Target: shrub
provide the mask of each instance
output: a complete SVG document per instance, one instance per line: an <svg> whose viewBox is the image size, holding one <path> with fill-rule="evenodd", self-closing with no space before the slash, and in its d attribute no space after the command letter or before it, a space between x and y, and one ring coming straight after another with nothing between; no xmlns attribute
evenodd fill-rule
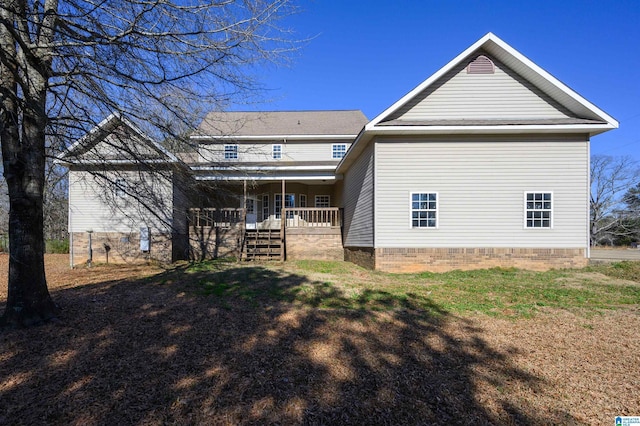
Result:
<svg viewBox="0 0 640 426"><path fill-rule="evenodd" d="M69 240L67 239L57 240L54 239L46 241L46 253L53 254L65 254L69 253Z"/></svg>

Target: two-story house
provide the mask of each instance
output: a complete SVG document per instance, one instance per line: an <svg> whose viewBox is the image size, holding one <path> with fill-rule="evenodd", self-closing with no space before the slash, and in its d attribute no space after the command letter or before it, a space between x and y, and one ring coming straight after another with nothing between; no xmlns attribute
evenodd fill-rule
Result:
<svg viewBox="0 0 640 426"><path fill-rule="evenodd" d="M113 115L68 150L62 160L70 167L70 231L73 242L72 264L86 261L90 235L94 259L103 259L106 245L122 259L144 256L165 258L220 256L343 259L374 269L396 272L511 266L535 269L583 266L589 257L589 137L617 127L617 121L576 93L490 32L369 122L360 111L215 112L208 115L191 137L198 149L189 153L171 153L123 118ZM153 187L151 200L133 195L137 188Z"/></svg>

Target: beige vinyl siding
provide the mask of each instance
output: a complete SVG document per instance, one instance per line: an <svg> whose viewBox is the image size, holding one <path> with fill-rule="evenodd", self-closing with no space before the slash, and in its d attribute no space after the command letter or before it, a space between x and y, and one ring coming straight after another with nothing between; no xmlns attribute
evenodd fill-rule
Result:
<svg viewBox="0 0 640 426"><path fill-rule="evenodd" d="M347 171L344 177L344 195L343 199L344 205L344 247L373 247L374 241L374 154L373 145L369 145Z"/></svg>
<svg viewBox="0 0 640 426"><path fill-rule="evenodd" d="M149 146L147 141L144 141L121 126L120 128L109 134L102 140L86 152L79 156L81 158L85 160L103 161L114 159L141 160L139 159L157 159L162 158L161 154Z"/></svg>
<svg viewBox="0 0 640 426"><path fill-rule="evenodd" d="M129 185L136 185L140 188L151 188L154 195L143 197L144 203L151 207L153 214L132 196L118 197L114 191L114 186L103 179L86 171L78 171L70 170L69 175L69 232L85 232L89 230L96 232L139 232L140 227L147 226L153 231L169 231L172 218L172 180L147 173L129 171L107 172L106 176L111 180L124 178ZM157 202L152 201L154 196Z"/></svg>
<svg viewBox="0 0 640 426"><path fill-rule="evenodd" d="M555 119L568 117L570 113L551 98L543 93L529 82L499 62L494 60L495 74L467 74L466 67L469 61L478 55L474 56L446 74L437 82L398 111L390 118L403 120L450 119Z"/></svg>
<svg viewBox="0 0 640 426"><path fill-rule="evenodd" d="M270 162L313 161L335 161L336 163L340 160L332 158L332 144L345 144L347 149L352 144L340 141L312 142L271 142L257 143L235 142L231 142L224 143L201 144L199 148L200 158L201 162ZM238 160L224 160L224 145L231 145L238 144ZM273 144L282 144L282 159L272 159L272 148Z"/></svg>
<svg viewBox="0 0 640 426"><path fill-rule="evenodd" d="M587 245L588 201L588 143L586 136L550 136L536 142L537 136L512 139L486 138L474 140L460 138L451 141L437 140L378 139L376 145L376 247L517 247L540 248L581 248ZM553 229L524 229L524 193L526 192L553 192ZM438 192L438 229L412 229L410 223L410 208L409 197L411 192Z"/></svg>

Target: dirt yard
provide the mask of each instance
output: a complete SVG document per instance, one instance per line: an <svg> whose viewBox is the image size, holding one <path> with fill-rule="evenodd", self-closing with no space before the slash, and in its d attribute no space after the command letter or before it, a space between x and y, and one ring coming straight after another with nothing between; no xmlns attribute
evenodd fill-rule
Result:
<svg viewBox="0 0 640 426"><path fill-rule="evenodd" d="M640 415L640 310L638 305L614 311L573 313L565 310L546 310L529 319L497 319L482 314L458 315L432 315L424 311L397 310L387 311L322 309L279 302L260 304L240 298L231 302L190 291L189 281L206 279L206 275L185 276L153 266L109 266L69 270L67 256L47 256L48 281L53 298L62 308L61 322L23 330L0 330L0 425L225 424L591 424L612 425L617 415ZM0 255L0 302L5 302L7 255ZM286 279L305 280L292 272Z"/></svg>

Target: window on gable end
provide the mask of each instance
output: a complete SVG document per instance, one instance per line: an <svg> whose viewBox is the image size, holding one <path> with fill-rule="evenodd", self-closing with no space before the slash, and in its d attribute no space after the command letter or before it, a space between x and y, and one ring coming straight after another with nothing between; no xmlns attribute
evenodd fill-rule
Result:
<svg viewBox="0 0 640 426"><path fill-rule="evenodd" d="M480 55L470 62L467 67L467 74L495 74L495 67L493 62L488 57L484 55Z"/></svg>

